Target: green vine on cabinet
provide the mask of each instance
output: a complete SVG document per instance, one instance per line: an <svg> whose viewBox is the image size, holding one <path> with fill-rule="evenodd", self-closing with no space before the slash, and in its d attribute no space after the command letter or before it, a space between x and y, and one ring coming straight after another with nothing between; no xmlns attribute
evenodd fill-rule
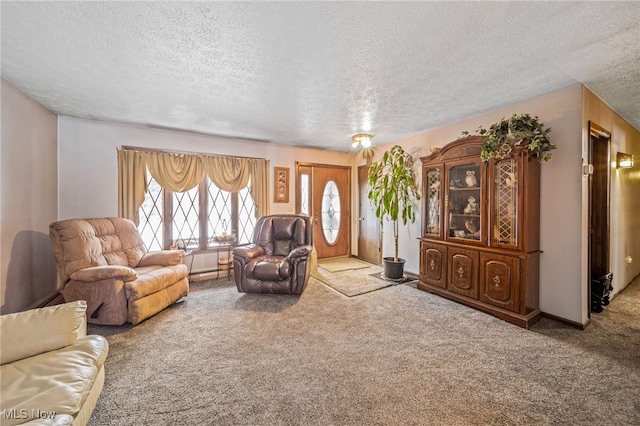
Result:
<svg viewBox="0 0 640 426"><path fill-rule="evenodd" d="M491 158L502 159L510 155L514 147L521 145L526 147L540 162L547 162L552 159L551 150L558 148L550 142L549 135L551 128L545 128L543 123L539 121L539 116L532 117L528 114L514 114L508 119L503 117L500 122L492 124L488 129L480 125L476 131L482 138L481 158L484 162ZM468 136L471 134L467 131L463 131L462 136Z"/></svg>

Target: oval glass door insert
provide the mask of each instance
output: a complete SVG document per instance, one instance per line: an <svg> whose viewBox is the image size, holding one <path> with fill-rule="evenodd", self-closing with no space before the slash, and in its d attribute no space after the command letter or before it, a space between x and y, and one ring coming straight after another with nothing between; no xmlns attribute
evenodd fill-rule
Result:
<svg viewBox="0 0 640 426"><path fill-rule="evenodd" d="M323 193L321 211L321 223L325 239L326 239L329 244L334 244L337 240L340 229L340 213L341 209L340 196L336 183L330 179L324 188Z"/></svg>

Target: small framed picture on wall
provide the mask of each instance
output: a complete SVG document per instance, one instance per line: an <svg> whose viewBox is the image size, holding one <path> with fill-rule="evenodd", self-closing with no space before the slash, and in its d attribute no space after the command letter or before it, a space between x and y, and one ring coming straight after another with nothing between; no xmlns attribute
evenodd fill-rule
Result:
<svg viewBox="0 0 640 426"><path fill-rule="evenodd" d="M274 202L289 203L289 168L279 167L274 167Z"/></svg>

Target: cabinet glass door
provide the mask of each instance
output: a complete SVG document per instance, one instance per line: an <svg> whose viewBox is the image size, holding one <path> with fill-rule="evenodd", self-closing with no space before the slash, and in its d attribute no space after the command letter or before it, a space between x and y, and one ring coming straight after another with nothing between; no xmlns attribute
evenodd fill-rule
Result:
<svg viewBox="0 0 640 426"><path fill-rule="evenodd" d="M481 240L482 214L482 193L481 189L483 182L481 182L482 176L480 164L472 163L451 167L448 172L449 185L448 194L448 211L449 215L448 226L448 239Z"/></svg>
<svg viewBox="0 0 640 426"><path fill-rule="evenodd" d="M492 170L493 180L493 196L491 212L491 223L493 227L491 241L494 244L513 246L517 246L517 231L518 211L517 207L518 197L518 162L512 159L505 159L495 163Z"/></svg>
<svg viewBox="0 0 640 426"><path fill-rule="evenodd" d="M424 231L425 235L433 237L440 237L442 232L441 217L442 184L441 186L442 174L440 168L430 168L425 171L425 218Z"/></svg>

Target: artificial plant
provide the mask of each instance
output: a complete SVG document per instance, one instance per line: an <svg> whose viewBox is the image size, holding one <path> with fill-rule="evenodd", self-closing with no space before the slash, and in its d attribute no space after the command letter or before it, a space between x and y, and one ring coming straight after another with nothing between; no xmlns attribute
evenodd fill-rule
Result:
<svg viewBox="0 0 640 426"><path fill-rule="evenodd" d="M550 142L549 135L551 128L545 128L543 123L539 121L539 116L532 117L528 114L514 114L508 119L503 117L501 121L493 124L487 129L480 125L476 131L482 138L481 158L485 162L491 158L502 159L508 156L516 146L521 145L525 147L541 162L546 162L552 159L551 151L557 147ZM469 131L463 131L462 136L469 136Z"/></svg>

